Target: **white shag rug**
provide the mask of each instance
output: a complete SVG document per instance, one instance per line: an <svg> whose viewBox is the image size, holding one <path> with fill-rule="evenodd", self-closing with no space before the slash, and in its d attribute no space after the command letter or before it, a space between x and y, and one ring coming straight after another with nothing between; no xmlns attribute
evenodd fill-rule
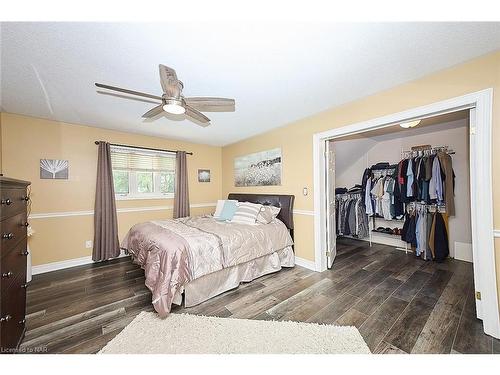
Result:
<svg viewBox="0 0 500 375"><path fill-rule="evenodd" d="M338 354L370 354L369 349L358 330L354 327L346 327L286 321L267 321L211 317L182 314L171 314L165 319L160 319L155 312L141 312L131 323L102 349L99 353L114 354Z"/></svg>

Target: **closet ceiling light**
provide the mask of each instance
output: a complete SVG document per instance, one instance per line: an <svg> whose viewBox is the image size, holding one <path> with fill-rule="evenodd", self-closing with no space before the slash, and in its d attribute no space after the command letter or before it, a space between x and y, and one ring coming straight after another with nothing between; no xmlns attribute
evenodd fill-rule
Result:
<svg viewBox="0 0 500 375"><path fill-rule="evenodd" d="M418 125L421 121L422 120L414 120L416 121L404 122L406 123L401 123L400 126L404 128L412 128Z"/></svg>

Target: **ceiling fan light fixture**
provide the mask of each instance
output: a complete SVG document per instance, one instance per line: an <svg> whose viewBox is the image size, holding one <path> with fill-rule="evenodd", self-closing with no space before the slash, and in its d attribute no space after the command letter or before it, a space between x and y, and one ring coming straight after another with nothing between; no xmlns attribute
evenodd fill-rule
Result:
<svg viewBox="0 0 500 375"><path fill-rule="evenodd" d="M185 113L185 109L182 105L181 101L173 99L166 99L163 108L164 111L171 114L181 114Z"/></svg>
<svg viewBox="0 0 500 375"><path fill-rule="evenodd" d="M418 125L421 121L422 120L413 120L415 121L411 121L399 124L403 128L409 129L407 128L412 128Z"/></svg>

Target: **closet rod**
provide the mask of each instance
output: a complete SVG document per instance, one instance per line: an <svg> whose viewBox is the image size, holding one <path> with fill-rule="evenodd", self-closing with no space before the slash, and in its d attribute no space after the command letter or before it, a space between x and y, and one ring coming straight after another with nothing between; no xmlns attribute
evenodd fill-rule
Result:
<svg viewBox="0 0 500 375"><path fill-rule="evenodd" d="M441 151L446 153L447 154L452 155L456 153L452 149L448 149L448 146L435 146L437 147L432 147L428 149L418 150L402 150L401 153L402 157L406 157L408 154L411 158L415 154L420 154L418 153L423 152L430 151L432 154L436 151Z"/></svg>
<svg viewBox="0 0 500 375"><path fill-rule="evenodd" d="M111 147L112 146L125 147L127 148L138 149L154 151L159 151L163 152L176 153L177 151L175 150L161 149L144 147L127 145L123 144L119 144L109 143ZM97 145L101 142L105 142L103 141L95 141L96 146ZM193 155L193 153L191 152L186 152L187 155Z"/></svg>
<svg viewBox="0 0 500 375"><path fill-rule="evenodd" d="M336 197L351 196L361 196L362 193L360 192L350 192L352 193L347 192L345 193L335 194Z"/></svg>

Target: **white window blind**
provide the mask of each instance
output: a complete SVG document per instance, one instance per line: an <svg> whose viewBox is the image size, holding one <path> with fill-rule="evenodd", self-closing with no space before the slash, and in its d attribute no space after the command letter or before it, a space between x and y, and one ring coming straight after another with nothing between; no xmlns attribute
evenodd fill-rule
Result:
<svg viewBox="0 0 500 375"><path fill-rule="evenodd" d="M115 146L111 148L111 157L113 169L122 170L147 171L151 171L155 172L160 171L175 171L175 154L171 153L145 150L139 150L135 149L118 147Z"/></svg>
<svg viewBox="0 0 500 375"><path fill-rule="evenodd" d="M172 198L174 193L175 179L175 171L176 157L175 153L125 147L121 146L111 146L111 159L113 171L113 177L116 199L147 199Z"/></svg>

